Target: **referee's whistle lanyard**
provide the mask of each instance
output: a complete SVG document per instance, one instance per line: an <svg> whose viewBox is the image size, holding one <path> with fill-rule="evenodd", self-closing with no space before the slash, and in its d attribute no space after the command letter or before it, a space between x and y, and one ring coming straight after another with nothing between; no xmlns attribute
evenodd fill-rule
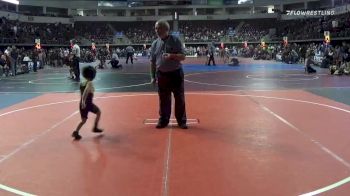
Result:
<svg viewBox="0 0 350 196"><path fill-rule="evenodd" d="M162 57L164 53L168 53L166 51L166 47L170 36L169 34L168 36L165 40L161 40L163 41L162 49L161 47L161 51Z"/></svg>

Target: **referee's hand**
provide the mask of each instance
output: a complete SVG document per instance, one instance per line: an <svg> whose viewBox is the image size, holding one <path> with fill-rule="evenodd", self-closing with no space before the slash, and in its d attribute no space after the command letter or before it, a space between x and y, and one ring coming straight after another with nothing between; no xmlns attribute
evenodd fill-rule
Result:
<svg viewBox="0 0 350 196"><path fill-rule="evenodd" d="M154 86L155 86L157 82L156 79L152 78L150 83Z"/></svg>
<svg viewBox="0 0 350 196"><path fill-rule="evenodd" d="M163 55L162 55L165 60L170 60L171 58L171 54L169 53L163 53Z"/></svg>

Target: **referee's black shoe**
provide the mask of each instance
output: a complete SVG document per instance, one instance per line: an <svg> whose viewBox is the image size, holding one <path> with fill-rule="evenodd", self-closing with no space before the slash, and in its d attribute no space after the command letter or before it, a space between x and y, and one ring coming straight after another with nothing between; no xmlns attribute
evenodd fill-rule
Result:
<svg viewBox="0 0 350 196"><path fill-rule="evenodd" d="M182 129L188 129L188 126L184 123L180 124L179 123L179 127Z"/></svg>
<svg viewBox="0 0 350 196"><path fill-rule="evenodd" d="M168 123L164 123L160 121L159 121L156 126L157 129L161 129L167 127Z"/></svg>

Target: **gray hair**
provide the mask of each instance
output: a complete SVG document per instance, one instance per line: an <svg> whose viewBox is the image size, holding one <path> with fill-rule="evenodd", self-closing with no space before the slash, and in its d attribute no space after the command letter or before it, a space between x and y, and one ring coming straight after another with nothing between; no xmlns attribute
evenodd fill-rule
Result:
<svg viewBox="0 0 350 196"><path fill-rule="evenodd" d="M163 27L168 30L170 30L170 26L168 22L165 20L159 20L156 22L156 26L158 24L159 27Z"/></svg>

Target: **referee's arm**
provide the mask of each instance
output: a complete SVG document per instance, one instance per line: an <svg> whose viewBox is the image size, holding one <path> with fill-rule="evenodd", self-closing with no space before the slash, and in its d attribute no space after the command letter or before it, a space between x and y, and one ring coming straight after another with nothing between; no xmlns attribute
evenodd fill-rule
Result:
<svg viewBox="0 0 350 196"><path fill-rule="evenodd" d="M177 54L171 53L170 55L170 59L177 60L177 61L181 61L185 60L186 56L183 54Z"/></svg>
<svg viewBox="0 0 350 196"><path fill-rule="evenodd" d="M152 82L154 80L156 80L156 64L152 61L151 60L150 67L150 72Z"/></svg>
<svg viewBox="0 0 350 196"><path fill-rule="evenodd" d="M154 55L154 49L156 48L154 48L156 44L156 41L152 43L150 50L150 69L151 83L153 83L154 84L156 80L156 59Z"/></svg>

